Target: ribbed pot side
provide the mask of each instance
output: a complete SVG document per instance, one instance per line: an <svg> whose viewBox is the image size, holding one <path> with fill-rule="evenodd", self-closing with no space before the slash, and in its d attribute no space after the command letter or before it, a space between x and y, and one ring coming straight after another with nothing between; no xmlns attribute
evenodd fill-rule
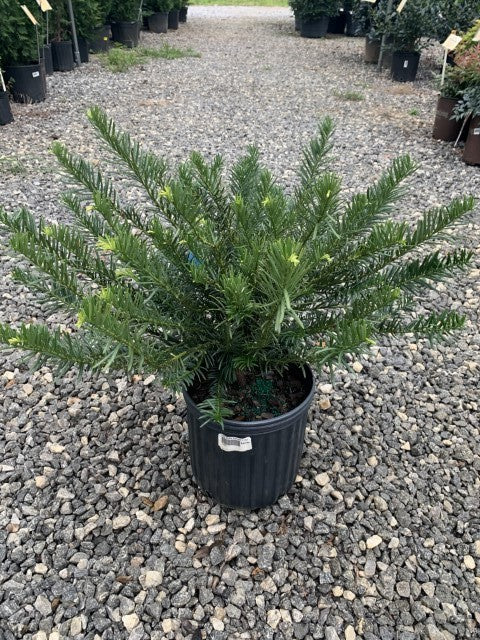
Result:
<svg viewBox="0 0 480 640"><path fill-rule="evenodd" d="M201 428L200 412L188 393L183 391L187 407L187 415L192 472L201 489L220 504L234 508L255 509L271 505L291 488L297 474L303 449L305 429L309 410L314 392L313 374L310 369L305 368L305 388L307 396L299 406L284 415L265 420L250 422L226 420L223 427L215 423L208 423Z"/></svg>

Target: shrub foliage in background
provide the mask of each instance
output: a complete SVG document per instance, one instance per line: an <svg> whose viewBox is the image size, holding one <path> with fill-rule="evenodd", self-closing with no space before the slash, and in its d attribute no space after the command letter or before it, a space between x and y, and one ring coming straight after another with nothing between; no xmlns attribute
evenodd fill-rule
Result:
<svg viewBox="0 0 480 640"><path fill-rule="evenodd" d="M142 187L151 202L147 211L123 202L112 181L103 173L56 142L54 153L77 187L63 198L75 217L74 226L37 221L25 208L14 214L1 210L0 220L10 236L11 248L29 262L29 266L15 268L13 276L54 308L64 310L76 320L77 328L72 334L37 323L18 326L0 325L0 343L36 355L36 365L55 364L63 371L74 365L95 370L115 369L155 372L167 387L178 389L199 377L210 380L211 396L202 406L207 416L220 422L228 413L226 390L244 372L280 372L291 363L321 367L343 362L348 354L358 354L383 336L411 333L435 338L461 327L465 320L453 310L417 314L417 302L432 283L443 280L468 265L472 253L458 248L444 253L438 246L446 230L461 222L474 206L473 198L455 199L449 205L427 211L414 226L390 219L404 190L402 182L415 171L410 157L398 158L376 184L345 202L341 195L341 180L326 168L333 122L324 119L318 134L304 151L297 187L290 198L261 164L255 147L233 166L225 183L221 156L208 163L196 152L172 173L165 160L141 149L98 108L89 111L89 119L114 156L124 187L129 180Z"/></svg>
<svg viewBox="0 0 480 640"><path fill-rule="evenodd" d="M296 15L303 20L313 20L325 16L331 17L338 14L343 4L342 0L289 0L290 5L295 14Z"/></svg>
<svg viewBox="0 0 480 640"><path fill-rule="evenodd" d="M20 64L38 63L38 52L36 34L35 28L21 8L19 3L8 0L0 0L0 65L4 68L9 65ZM26 0L23 4L25 3L40 23L40 12L35 2Z"/></svg>
<svg viewBox="0 0 480 640"><path fill-rule="evenodd" d="M123 22L121 21L130 22L135 21L139 19L140 4L140 0L112 0L109 16L109 20L113 22Z"/></svg>

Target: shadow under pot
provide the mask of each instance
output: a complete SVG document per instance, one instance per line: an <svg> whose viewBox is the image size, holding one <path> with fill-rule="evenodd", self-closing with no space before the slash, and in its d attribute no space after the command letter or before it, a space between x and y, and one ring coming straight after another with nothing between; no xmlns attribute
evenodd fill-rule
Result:
<svg viewBox="0 0 480 640"><path fill-rule="evenodd" d="M73 45L71 40L58 42L55 41L51 43L52 50L53 66L55 72L65 72L72 71L75 67L75 63L73 53Z"/></svg>
<svg viewBox="0 0 480 640"><path fill-rule="evenodd" d="M320 38L326 36L329 22L329 16L322 16L315 19L304 19L301 21L300 32L300 36L308 38Z"/></svg>
<svg viewBox="0 0 480 640"><path fill-rule="evenodd" d="M420 57L420 52L394 52L392 57L391 70L391 76L394 81L401 82L413 82L415 79L417 74Z"/></svg>
<svg viewBox="0 0 480 640"><path fill-rule="evenodd" d="M148 26L150 31L156 33L167 33L168 29L168 12L157 12L148 16Z"/></svg>
<svg viewBox="0 0 480 640"><path fill-rule="evenodd" d="M43 45L41 52L42 58L44 62L45 68L45 72L47 76L53 75L54 71L53 66L53 60L52 53L51 44Z"/></svg>
<svg viewBox="0 0 480 640"><path fill-rule="evenodd" d="M168 29L177 30L179 27L179 10L170 10L168 14Z"/></svg>
<svg viewBox="0 0 480 640"><path fill-rule="evenodd" d="M137 20L130 22L116 22L111 24L112 36L113 41L120 43L129 48L134 48L138 46L140 33L140 24Z"/></svg>
<svg viewBox="0 0 480 640"><path fill-rule="evenodd" d="M107 52L111 45L110 40L111 31L110 29L110 25L104 25L99 28L95 32L94 36L90 42L90 51L95 54L98 53Z"/></svg>
<svg viewBox="0 0 480 640"><path fill-rule="evenodd" d="M180 8L179 13L179 22L184 23L186 23L187 22L188 6L184 6Z"/></svg>
<svg viewBox="0 0 480 640"><path fill-rule="evenodd" d="M225 420L223 427L210 421L204 424L199 410L192 396L192 388L183 393L186 402L190 455L193 475L202 490L220 504L233 508L256 509L270 505L290 490L297 474L304 446L304 437L308 414L314 391L314 379L310 369L305 367L305 376L299 367L291 367L290 370L300 385L302 398L297 406L282 415L255 421Z"/></svg>
<svg viewBox="0 0 480 640"><path fill-rule="evenodd" d="M475 116L471 120L467 138L464 149L462 158L465 163L472 165L480 165L480 116Z"/></svg>
<svg viewBox="0 0 480 640"><path fill-rule="evenodd" d="M6 125L14 121L14 119L11 111L9 97L8 93L6 91L0 90L0 126Z"/></svg>
<svg viewBox="0 0 480 640"><path fill-rule="evenodd" d="M5 78L7 83L11 85L11 94L14 101L22 103L36 103L44 101L46 97L46 82L45 67L42 60L40 64L22 65L18 65L10 66L5 69Z"/></svg>
<svg viewBox="0 0 480 640"><path fill-rule="evenodd" d="M435 139L450 142L455 141L459 135L462 125L461 121L451 119L455 107L458 102L458 99L439 96L435 115L435 119L432 133L432 137Z"/></svg>

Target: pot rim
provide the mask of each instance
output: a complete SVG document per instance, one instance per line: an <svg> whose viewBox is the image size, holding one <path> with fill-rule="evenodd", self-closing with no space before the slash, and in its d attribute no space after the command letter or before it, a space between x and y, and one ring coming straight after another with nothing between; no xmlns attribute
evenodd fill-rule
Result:
<svg viewBox="0 0 480 640"><path fill-rule="evenodd" d="M298 405L286 413L267 419L252 421L242 421L225 419L222 427L219 423L210 422L206 423L203 428L209 428L224 433L232 432L243 435L257 435L268 432L282 429L288 427L296 417L305 411L311 404L315 391L315 381L313 372L309 365L307 364L303 365L305 372L305 378L310 387L309 391L303 401ZM199 409L185 388L182 393L189 409L199 413ZM301 365L295 365L301 370Z"/></svg>

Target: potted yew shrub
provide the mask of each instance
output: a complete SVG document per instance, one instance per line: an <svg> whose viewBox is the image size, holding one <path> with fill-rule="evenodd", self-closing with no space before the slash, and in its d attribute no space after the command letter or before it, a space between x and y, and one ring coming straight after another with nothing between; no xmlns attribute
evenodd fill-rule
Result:
<svg viewBox="0 0 480 640"><path fill-rule="evenodd" d="M109 16L110 20L113 40L129 48L133 48L138 46L140 33L140 22L141 0L113 0Z"/></svg>
<svg viewBox="0 0 480 640"><path fill-rule="evenodd" d="M112 0L98 0L99 17L99 21L93 34L90 43L90 51L93 53L99 53L108 51L110 45L111 29L109 24L106 23L111 10Z"/></svg>
<svg viewBox="0 0 480 640"><path fill-rule="evenodd" d="M386 33L393 37L393 48L391 68L392 80L399 82L411 82L415 80L419 65L421 49L428 45L428 39L431 32L431 8L430 0L416 0L407 2L400 14L396 11L387 17ZM398 0L395 5L400 5Z"/></svg>
<svg viewBox="0 0 480 640"><path fill-rule="evenodd" d="M0 57L4 70L4 78L14 101L18 102L35 103L45 100L46 94L46 84L45 67L41 59L34 25L29 20L18 3L12 3L8 0L0 0ZM37 20L41 21L39 13L32 5L32 12Z"/></svg>
<svg viewBox="0 0 480 640"><path fill-rule="evenodd" d="M148 26L149 30L155 33L167 33L168 27L169 12L172 7L172 0L147 0L146 4L146 8L149 13L148 16Z"/></svg>
<svg viewBox="0 0 480 640"><path fill-rule="evenodd" d="M464 90L471 84L473 84L473 76L470 82L470 74L463 69L457 66L451 66L446 69L444 83L440 88L440 94L438 98L432 135L433 138L444 141L454 141L458 138L462 126L462 122L454 118L454 113L455 109L462 97ZM480 78L477 77L477 83Z"/></svg>
<svg viewBox="0 0 480 640"><path fill-rule="evenodd" d="M300 20L300 36L310 38L320 38L326 35L330 18L339 14L340 8L342 4L342 0L296 0L296 13Z"/></svg>
<svg viewBox="0 0 480 640"><path fill-rule="evenodd" d="M345 202L339 177L327 169L333 124L326 118L303 155L294 191L280 187L270 172L259 163L259 153L254 147L225 174L221 157L208 162L197 152L174 173L165 160L140 148L96 107L87 116L123 171L118 186L141 188L149 199L148 210L126 205L112 182L95 167L56 143L53 151L71 179L74 190L63 199L75 215L73 226L36 220L25 208L14 214L0 210L0 222L20 259L13 277L72 318L69 331L35 322L14 326L0 323L0 343L33 355L37 366L53 363L63 371L76 364L82 369L153 373L165 387L183 391L186 400L192 472L202 489L225 506L256 508L271 504L290 488L298 471L309 407L315 391L313 368L320 374L327 367L348 361L349 354L359 354L384 336L410 334L435 338L461 328L465 320L453 310L422 311L418 305L430 283L441 281L468 265L473 254L458 247L447 251L444 232L463 221L474 208L473 198L454 199L449 205L427 211L413 226L390 219L404 190L403 183L416 169L408 156L398 158L375 184Z"/></svg>
<svg viewBox="0 0 480 640"><path fill-rule="evenodd" d="M98 0L74 0L73 5L78 44L81 63L88 63L89 57L90 42L97 37L98 27L103 21L100 4Z"/></svg>
<svg viewBox="0 0 480 640"><path fill-rule="evenodd" d="M52 14L52 36L51 45L53 65L54 71L65 72L72 71L75 67L72 41L70 37L68 18L64 0L53 0L50 3L53 9Z"/></svg>
<svg viewBox="0 0 480 640"><path fill-rule="evenodd" d="M187 23L188 7L188 0L182 0L181 5L179 12L179 22L183 23Z"/></svg>
<svg viewBox="0 0 480 640"><path fill-rule="evenodd" d="M182 0L171 0L171 4L170 9L168 15L168 29L177 30L179 27L179 20L180 10L183 4Z"/></svg>

